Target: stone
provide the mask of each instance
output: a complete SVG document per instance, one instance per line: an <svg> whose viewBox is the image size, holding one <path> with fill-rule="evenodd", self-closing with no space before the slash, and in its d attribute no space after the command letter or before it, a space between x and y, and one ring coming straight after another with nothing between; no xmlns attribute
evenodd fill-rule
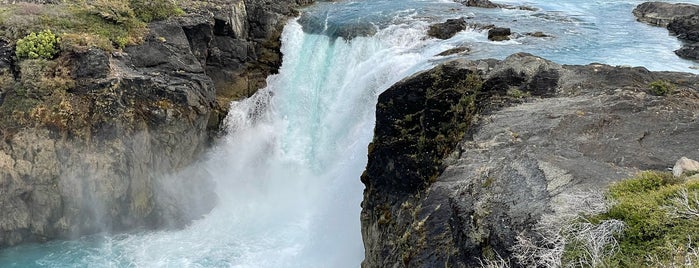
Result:
<svg viewBox="0 0 699 268"><path fill-rule="evenodd" d="M503 41L510 40L510 35L512 34L510 28L506 28L496 27L497 28L493 28L488 31L488 39L492 41Z"/></svg>
<svg viewBox="0 0 699 268"><path fill-rule="evenodd" d="M444 22L431 25L427 33L429 36L441 39L448 39L452 37L457 33L466 29L468 25L464 19L465 18L460 18L456 19L449 19Z"/></svg>
<svg viewBox="0 0 699 268"><path fill-rule="evenodd" d="M495 4L488 0L464 0L466 1L462 1L461 3L467 6L485 8L497 8L502 6L500 5Z"/></svg>
<svg viewBox="0 0 699 268"><path fill-rule="evenodd" d="M675 51L675 54L683 58L693 60L699 60L699 43L694 43L696 44L687 44Z"/></svg>
<svg viewBox="0 0 699 268"><path fill-rule="evenodd" d="M675 164L672 170L673 174L675 177L679 177L686 173L687 172L699 172L699 162L696 161L685 157L681 157Z"/></svg>
<svg viewBox="0 0 699 268"><path fill-rule="evenodd" d="M92 48L82 52L78 52L74 57L72 76L77 79L97 79L106 78L110 72L109 54L101 49Z"/></svg>

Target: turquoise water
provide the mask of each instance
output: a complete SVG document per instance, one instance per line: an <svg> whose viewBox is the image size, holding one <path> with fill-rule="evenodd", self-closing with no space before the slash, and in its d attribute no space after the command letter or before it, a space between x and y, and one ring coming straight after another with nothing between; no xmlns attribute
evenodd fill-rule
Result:
<svg viewBox="0 0 699 268"><path fill-rule="evenodd" d="M563 64L583 64L598 62L614 65L644 66L652 70L698 71L688 68L698 64L677 58L671 51L680 47L680 43L665 30L635 22L630 10L642 1L530 1L525 4L540 9L536 11L467 8L449 1L425 0L324 2L307 9L314 19L322 22L316 32L356 25L374 27L377 33L369 37L356 37L349 42L330 34L307 34L298 22L290 21L283 34L284 63L279 74L268 78L269 86L248 100L233 103L226 123L229 133L207 156L203 164L192 167L206 170L216 181L220 203L210 214L181 230L139 232L114 235L94 235L75 240L26 245L0 251L0 267L358 267L363 257L359 220L360 205L363 187L358 179L366 163L367 146L372 136L376 98L386 87L407 76L449 58L434 56L447 49L463 45L472 48L471 58L503 58L512 53L523 51L542 56ZM498 43L488 41L485 32L465 31L448 40L437 40L424 37L429 23L462 16L474 21L510 27L517 33L541 31L556 37L550 38L523 37Z"/></svg>

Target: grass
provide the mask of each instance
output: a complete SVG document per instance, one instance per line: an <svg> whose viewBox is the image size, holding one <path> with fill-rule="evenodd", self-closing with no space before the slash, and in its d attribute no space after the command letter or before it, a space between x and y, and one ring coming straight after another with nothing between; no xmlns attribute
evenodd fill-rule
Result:
<svg viewBox="0 0 699 268"><path fill-rule="evenodd" d="M85 47L97 47L108 51L140 43L147 32L147 23L156 20L161 20L185 14L177 4L169 0L156 0L152 1L138 0L125 1L111 0L70 0L58 5L42 5L27 3L0 5L0 38L13 42L28 35L33 32L40 32L48 29L60 36L62 40L60 45L63 50L75 50Z"/></svg>

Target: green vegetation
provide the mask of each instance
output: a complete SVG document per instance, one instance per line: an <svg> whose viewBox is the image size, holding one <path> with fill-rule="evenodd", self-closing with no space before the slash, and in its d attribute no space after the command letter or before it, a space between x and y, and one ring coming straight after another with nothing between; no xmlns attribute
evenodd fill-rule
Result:
<svg viewBox="0 0 699 268"><path fill-rule="evenodd" d="M634 266L645 265L656 266L682 264L688 258L692 258L690 249L696 249L699 245L697 238L699 234L699 202L697 198L699 191L699 181L685 181L674 178L671 173L659 172L643 172L634 178L618 183L610 188L610 198L617 202L608 212L600 217L617 219L625 222L626 226L623 237L620 237L620 252L611 257L611 263L623 266ZM694 262L699 261L699 256L694 252Z"/></svg>
<svg viewBox="0 0 699 268"><path fill-rule="evenodd" d="M179 16L184 15L184 11L180 8L179 8L177 4L170 0L131 0L130 4L133 9L135 13L136 17L145 22L149 22L157 20L161 20L166 19L173 16Z"/></svg>
<svg viewBox="0 0 699 268"><path fill-rule="evenodd" d="M671 93L673 89L673 85L665 81L661 80L657 80L655 81L654 81L649 84L650 92L655 95L659 96L663 96L667 95Z"/></svg>
<svg viewBox="0 0 699 268"><path fill-rule="evenodd" d="M33 32L21 39L17 40L16 45L16 54L18 58L39 59L51 59L59 52L58 43L60 42L60 38L56 37L50 30L45 30L38 33Z"/></svg>
<svg viewBox="0 0 699 268"><path fill-rule="evenodd" d="M600 258L603 265L613 267L682 267L688 263L698 263L699 257L699 181L674 178L670 172L647 171L640 173L633 178L619 182L610 187L608 197L612 204L607 212L584 219L598 228L604 223L611 221L622 221L624 226L623 231L615 234L616 240L606 244L615 246L618 242L618 249L611 252ZM575 243L568 243L565 248L564 263L569 263L573 259L584 254Z"/></svg>
<svg viewBox="0 0 699 268"><path fill-rule="evenodd" d="M0 5L0 38L11 41L17 41L34 32L45 32L50 31L61 38L57 42L63 51L73 51L88 47L97 47L108 51L126 46L140 43L147 30L147 22L166 19L172 16L183 15L183 11L178 7L177 3L170 0L157 0L153 1L139 0L124 1L112 0L68 0L61 4L53 5L43 5L27 3L22 3L7 5Z"/></svg>

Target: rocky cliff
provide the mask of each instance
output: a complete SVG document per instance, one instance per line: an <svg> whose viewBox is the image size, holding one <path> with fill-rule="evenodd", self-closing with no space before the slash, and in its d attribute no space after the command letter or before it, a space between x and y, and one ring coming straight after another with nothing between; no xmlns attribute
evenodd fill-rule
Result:
<svg viewBox="0 0 699 268"><path fill-rule="evenodd" d="M515 54L504 60L452 61L399 82L380 95L376 115L375 137L369 148L369 160L361 181L366 185L361 217L365 252L364 267L472 267L481 265L480 261L501 256L516 266L512 250L518 236L532 234L545 215L578 212L565 204L585 202L580 194L603 189L613 182L645 169L666 169L682 156L699 157L699 146L691 141L699 135L699 76L683 73L651 72L643 68L625 68L594 64L583 66L562 66L528 54Z"/></svg>
<svg viewBox="0 0 699 268"><path fill-rule="evenodd" d="M181 226L209 211L216 202L211 179L203 172L186 169L200 158L225 115L229 101L250 95L264 84L264 79L281 65L279 36L288 17L297 15L297 8L312 1L221 0L217 1L186 1L184 15L149 23L140 43L114 51L88 46L66 49L50 60L18 59L15 55L13 40L0 40L0 171L0 247L27 241L43 241L105 231L118 231L136 228L156 228ZM21 11L41 9L37 4L20 5ZM0 29L7 33L10 26L0 24Z"/></svg>

